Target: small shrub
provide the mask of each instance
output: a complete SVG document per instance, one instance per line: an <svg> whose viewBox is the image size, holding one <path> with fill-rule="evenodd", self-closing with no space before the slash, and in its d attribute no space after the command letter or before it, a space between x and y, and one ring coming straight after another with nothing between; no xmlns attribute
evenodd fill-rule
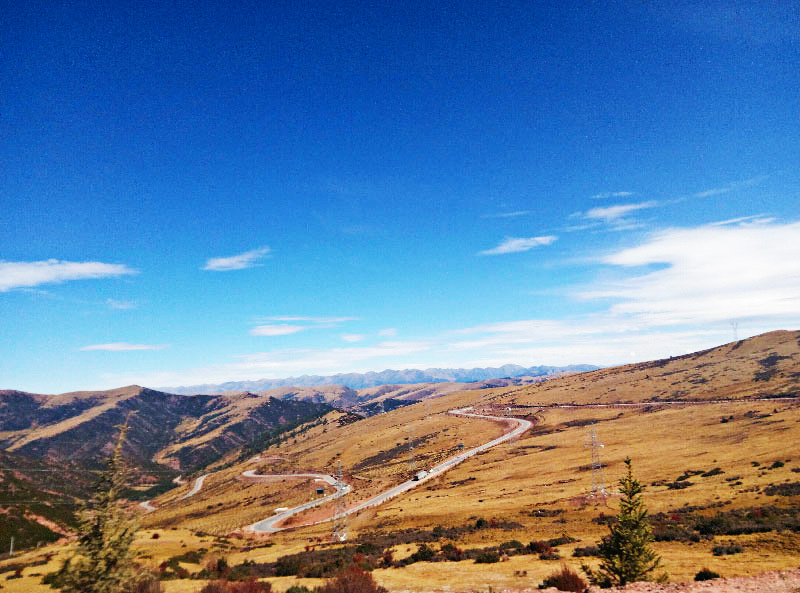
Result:
<svg viewBox="0 0 800 593"><path fill-rule="evenodd" d="M416 562L428 562L434 559L436 555L435 551L426 544L424 542L410 557L411 563Z"/></svg>
<svg viewBox="0 0 800 593"><path fill-rule="evenodd" d="M542 560L557 560L561 558L560 554L556 550L552 550L552 551L545 553L543 553L539 554L539 559Z"/></svg>
<svg viewBox="0 0 800 593"><path fill-rule="evenodd" d="M304 586L297 585L293 585L286 590L285 593L312 593L312 591L306 587Z"/></svg>
<svg viewBox="0 0 800 593"><path fill-rule="evenodd" d="M485 551L476 557L475 562L480 564L487 563L495 563L499 562L500 558L498 554L494 552L489 551Z"/></svg>
<svg viewBox="0 0 800 593"><path fill-rule="evenodd" d="M587 583L575 572L570 569L564 564L562 564L560 571L553 573L543 580L543 582L539 585L539 589L544 589L549 587L553 587L561 591L580 593L586 589Z"/></svg>
<svg viewBox="0 0 800 593"><path fill-rule="evenodd" d="M686 480L677 480L677 481L666 484L668 489L675 490L684 489L693 485L693 483Z"/></svg>
<svg viewBox="0 0 800 593"><path fill-rule="evenodd" d="M719 475L725 472L721 469L722 468L717 467L705 472L701 474L700 473L701 477L709 477Z"/></svg>
<svg viewBox="0 0 800 593"><path fill-rule="evenodd" d="M712 548L712 552L715 556L730 555L741 553L744 549L738 544L734 543L725 544L717 545Z"/></svg>
<svg viewBox="0 0 800 593"><path fill-rule="evenodd" d="M483 518L479 518L476 520L475 527L477 529L481 529L485 528L489 526L489 524L487 520Z"/></svg>
<svg viewBox="0 0 800 593"><path fill-rule="evenodd" d="M704 568L697 572L694 578L694 581L705 581L720 578L719 574L706 568Z"/></svg>
<svg viewBox="0 0 800 593"><path fill-rule="evenodd" d="M567 534L563 534L560 537L547 540L547 542L551 547L555 547L568 544L577 542L578 540L567 535Z"/></svg>
<svg viewBox="0 0 800 593"><path fill-rule="evenodd" d="M528 546L531 552L537 554L548 554L553 552L552 546L548 542L544 541L531 541Z"/></svg>
<svg viewBox="0 0 800 593"><path fill-rule="evenodd" d="M599 556L599 550L598 546L594 545L582 547L576 547L573 552L573 557L594 557Z"/></svg>
<svg viewBox="0 0 800 593"><path fill-rule="evenodd" d="M499 548L504 551L513 550L521 550L525 547L522 543L517 540L511 540L500 544Z"/></svg>
<svg viewBox="0 0 800 593"><path fill-rule="evenodd" d="M775 469L783 467L785 465L783 461L778 460L774 462L770 465L768 469Z"/></svg>
<svg viewBox="0 0 800 593"><path fill-rule="evenodd" d="M464 559L465 555L464 551L460 548L451 543L445 543L441 548L441 553L444 559L448 561L458 562Z"/></svg>
<svg viewBox="0 0 800 593"><path fill-rule="evenodd" d="M314 591L317 593L387 593L386 589L377 585L370 573L355 565L352 565L332 579L328 580L325 584Z"/></svg>

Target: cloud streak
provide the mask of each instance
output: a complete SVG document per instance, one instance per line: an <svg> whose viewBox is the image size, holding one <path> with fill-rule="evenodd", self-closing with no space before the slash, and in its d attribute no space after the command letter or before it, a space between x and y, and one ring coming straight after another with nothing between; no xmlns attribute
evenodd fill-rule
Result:
<svg viewBox="0 0 800 593"><path fill-rule="evenodd" d="M536 236L538 237L520 238L507 238L497 246L493 248L479 252L479 255L497 255L513 253L524 252L539 246L548 245L555 241L558 237L554 236Z"/></svg>
<svg viewBox="0 0 800 593"><path fill-rule="evenodd" d="M229 271L245 269L262 265L257 263L272 251L269 247L263 247L252 250L236 255L228 257L209 258L202 269L209 271Z"/></svg>
<svg viewBox="0 0 800 593"><path fill-rule="evenodd" d="M629 197L635 194L634 192L626 191L618 191L614 192L602 192L591 196L592 199L601 199L623 197Z"/></svg>
<svg viewBox="0 0 800 593"><path fill-rule="evenodd" d="M627 204L604 207L593 208L587 211L584 215L584 219L595 220L600 220L607 223L616 222L628 215L636 211L653 207L658 206L658 202L651 201L632 204Z"/></svg>
<svg viewBox="0 0 800 593"><path fill-rule="evenodd" d="M115 277L139 273L125 265L89 261L85 262L75 262L50 259L41 261L25 262L12 262L0 260L0 292L6 292L14 289L35 287L42 284L59 283L72 280L95 279Z"/></svg>
<svg viewBox="0 0 800 593"><path fill-rule="evenodd" d="M134 383L157 386L282 377L304 374L378 371L386 368L481 367L514 363L523 365L588 363L606 365L656 359L704 349L733 340L729 322L736 319L740 339L779 328L796 329L800 326L800 227L800 222L780 223L759 218L745 217L696 227L667 229L649 235L633 246L613 251L600 258L604 278L617 277L571 293L572 298L596 303L595 312L558 319L529 319L500 321L452 330L408 340L387 340L371 345L333 343L332 347L309 349L278 349L234 357L221 364L142 376L116 376L109 379L109 385Z"/></svg>
<svg viewBox="0 0 800 593"><path fill-rule="evenodd" d="M103 351L116 352L137 351L162 350L169 347L169 345L158 345L136 344L121 342L114 343L97 344L86 346L79 349L82 351Z"/></svg>
<svg viewBox="0 0 800 593"><path fill-rule="evenodd" d="M512 218L530 215L533 214L533 211L527 210L521 210L519 211L505 212L489 214L483 215L483 218L491 219L492 218L500 218L498 219L507 218Z"/></svg>
<svg viewBox="0 0 800 593"><path fill-rule="evenodd" d="M303 326L287 324L265 324L252 328L249 333L256 336L281 336L295 334L310 328L307 326Z"/></svg>
<svg viewBox="0 0 800 593"><path fill-rule="evenodd" d="M263 318L271 321L294 322L306 322L322 324L334 324L359 320L359 317L323 317L301 316L270 316L265 318Z"/></svg>

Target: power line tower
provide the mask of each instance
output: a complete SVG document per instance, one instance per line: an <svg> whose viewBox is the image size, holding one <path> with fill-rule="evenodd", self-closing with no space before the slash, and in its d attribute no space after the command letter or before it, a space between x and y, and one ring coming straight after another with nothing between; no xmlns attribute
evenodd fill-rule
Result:
<svg viewBox="0 0 800 593"><path fill-rule="evenodd" d="M336 498L336 502L334 511L333 522L332 540L335 542L341 542L346 540L347 536L347 519L345 503L345 495L343 492L342 495ZM344 487L342 465L341 460L339 460L337 470L335 487L340 493Z"/></svg>
<svg viewBox="0 0 800 593"><path fill-rule="evenodd" d="M600 451L605 445L600 442L597 435L596 423L591 424L589 439L585 446L591 448L592 486L590 496L593 497L598 496L607 497L607 492L605 486L603 472L603 466L600 457Z"/></svg>
<svg viewBox="0 0 800 593"><path fill-rule="evenodd" d="M731 320L730 323L731 326L733 331L734 341L738 341L738 321L734 320Z"/></svg>
<svg viewBox="0 0 800 593"><path fill-rule="evenodd" d="M385 410L384 406L384 402L385 401L381 400L377 403L375 415L379 415L384 413Z"/></svg>

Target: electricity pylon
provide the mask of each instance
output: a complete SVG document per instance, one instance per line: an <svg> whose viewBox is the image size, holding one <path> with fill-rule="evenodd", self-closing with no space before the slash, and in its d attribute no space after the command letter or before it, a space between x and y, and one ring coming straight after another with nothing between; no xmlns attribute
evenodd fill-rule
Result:
<svg viewBox="0 0 800 593"><path fill-rule="evenodd" d="M584 446L591 447L592 451L591 456L592 480L591 496L607 496L604 480L602 463L600 457L600 451L605 445L600 442L597 435L595 422L591 426L589 440Z"/></svg>

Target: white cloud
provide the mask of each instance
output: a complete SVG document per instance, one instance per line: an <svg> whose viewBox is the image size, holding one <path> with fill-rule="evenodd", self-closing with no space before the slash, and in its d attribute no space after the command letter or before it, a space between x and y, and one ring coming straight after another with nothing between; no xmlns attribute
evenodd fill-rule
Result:
<svg viewBox="0 0 800 593"><path fill-rule="evenodd" d="M633 212L643 209L655 207L658 203L653 201L634 204L628 204L605 207L592 208L584 214L584 218L592 220L601 220L605 222L615 222Z"/></svg>
<svg viewBox="0 0 800 593"><path fill-rule="evenodd" d="M596 199L603 199L615 197L628 197L634 195L634 192L626 191L619 191L615 192L603 192L596 194L592 195L591 198Z"/></svg>
<svg viewBox="0 0 800 593"><path fill-rule="evenodd" d="M800 323L800 223L783 224L760 222L669 229L652 235L642 244L609 255L602 259L605 263L623 268L660 265L661 269L645 272L580 294L585 299L610 298L620 301L611 306L609 313L628 316L650 326L659 325L693 324L699 326L731 319L745 319L756 320L779 319L795 324Z"/></svg>
<svg viewBox="0 0 800 593"><path fill-rule="evenodd" d="M608 365L662 358L707 348L734 340L729 321L737 320L739 339L776 329L800 329L800 223L782 223L749 218L697 227L669 229L650 235L637 245L610 253L599 261L621 277L613 282L603 281L572 296L597 301L600 311L559 319L524 319L482 324L407 341L388 340L377 344L310 349L280 349L243 355L222 364L144 376L118 376L108 379L108 386L134 383L154 386L190 384L343 372L360 372L409 368L497 366L509 363L525 365L559 365L581 363Z"/></svg>
<svg viewBox="0 0 800 593"><path fill-rule="evenodd" d="M346 342L353 343L363 341L367 336L360 334L342 334L341 339Z"/></svg>
<svg viewBox="0 0 800 593"><path fill-rule="evenodd" d="M260 265L257 261L270 254L270 247L262 247L233 256L225 257L212 258L208 260L202 270L217 271L227 271L244 269Z"/></svg>
<svg viewBox="0 0 800 593"><path fill-rule="evenodd" d="M159 345L133 344L122 342L115 343L98 344L86 346L79 349L82 351L109 351L114 352L133 351L162 350L170 346L168 345Z"/></svg>
<svg viewBox="0 0 800 593"><path fill-rule="evenodd" d="M150 386L166 386L189 385L204 383L219 383L231 380L251 380L286 377L304 374L330 374L342 372L366 372L372 370L388 368L424 368L407 361L404 357L428 352L432 345L426 341L385 341L372 346L348 346L325 349L283 349L267 352L257 352L235 357L231 362L178 371L159 372L144 374L106 375L107 386L133 383Z"/></svg>
<svg viewBox="0 0 800 593"><path fill-rule="evenodd" d="M483 218L513 218L523 216L531 215L533 212L529 210L521 210L519 211L505 212L489 214L484 215Z"/></svg>
<svg viewBox="0 0 800 593"><path fill-rule="evenodd" d="M397 328L384 328L386 329L381 329L378 333L379 336L384 337L392 337L396 336L397 332Z"/></svg>
<svg viewBox="0 0 800 593"><path fill-rule="evenodd" d="M298 321L322 324L336 324L360 319L356 317L321 317L299 316L271 316L264 318L271 321L276 321L293 322Z"/></svg>
<svg viewBox="0 0 800 593"><path fill-rule="evenodd" d="M120 310L128 310L132 309L136 307L135 303L131 301L119 300L109 298L105 300L105 304L110 308Z"/></svg>
<svg viewBox="0 0 800 593"><path fill-rule="evenodd" d="M28 262L10 262L0 260L0 292L5 292L18 288L27 288L49 283L58 283L70 280L95 279L136 274L137 271L121 264L112 264L97 262L74 262L52 259L47 260Z"/></svg>
<svg viewBox="0 0 800 593"><path fill-rule="evenodd" d="M763 181L769 177L769 175L763 175L744 180L730 183L720 187L705 190L694 193L691 197L702 198L723 194L740 188L754 185Z"/></svg>
<svg viewBox="0 0 800 593"><path fill-rule="evenodd" d="M290 335L309 329L308 326L302 326L287 324L268 324L257 326L250 330L250 335L263 336L275 336Z"/></svg>
<svg viewBox="0 0 800 593"><path fill-rule="evenodd" d="M549 245L558 238L554 236L537 236L539 237L521 238L507 238L497 246L493 248L479 252L479 255L495 255L522 252L527 251L533 248L544 245Z"/></svg>
<svg viewBox="0 0 800 593"><path fill-rule="evenodd" d="M727 187L714 188L698 192L692 194L693 197L700 198L709 197L715 195L723 194L731 191L733 188L729 186L725 186Z"/></svg>

